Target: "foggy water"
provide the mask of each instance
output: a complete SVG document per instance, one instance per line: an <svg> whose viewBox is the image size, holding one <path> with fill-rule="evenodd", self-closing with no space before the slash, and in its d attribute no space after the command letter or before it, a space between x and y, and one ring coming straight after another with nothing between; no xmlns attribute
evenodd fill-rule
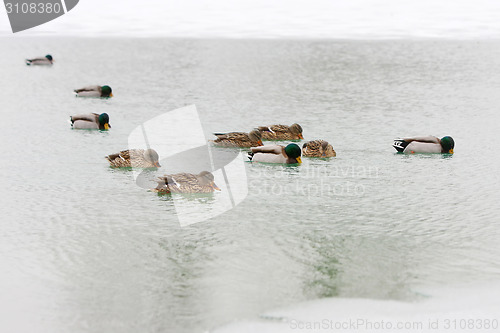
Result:
<svg viewBox="0 0 500 333"><path fill-rule="evenodd" d="M146 0L139 2L130 0L112 1L88 0L80 1L76 7L67 14L55 20L29 30L16 34L16 36L49 35L93 36L102 38L111 36L134 37L152 37L157 36L172 37L217 38L307 38L382 39L435 38L483 39L498 38L500 34L500 2L493 0L422 0L418 1L402 0L312 0L242 0L238 1L224 0L209 3L198 0L171 1L155 0ZM3 19L0 15L0 34L12 35L6 14Z"/></svg>
<svg viewBox="0 0 500 333"><path fill-rule="evenodd" d="M2 61L0 83L1 106L2 176L2 222L0 226L0 321L15 332L136 332L141 331L202 332L235 320L254 317L267 310L317 298L338 297L419 301L418 286L439 288L471 282L488 284L500 276L498 219L499 211L498 113L500 80L500 43L496 41L293 41L43 38L4 39L0 40ZM297 122L303 126L305 139L323 138L333 144L338 156L330 160L306 159L297 167L246 164L249 195L238 207L208 221L181 228L171 201L135 185L130 171L109 169L104 156L127 148L127 137L136 126L158 115L194 103L198 109L207 139L212 139L211 133L232 130L251 130L254 126ZM452 135L456 143L454 156L403 156L395 154L391 141L398 136L427 135ZM108 112L112 128L109 132L72 131L67 121L71 113ZM115 97L107 100L74 98L71 89L91 84L109 84ZM56 61L52 68L29 68L22 59L51 53ZM167 164L157 174L170 171Z"/></svg>

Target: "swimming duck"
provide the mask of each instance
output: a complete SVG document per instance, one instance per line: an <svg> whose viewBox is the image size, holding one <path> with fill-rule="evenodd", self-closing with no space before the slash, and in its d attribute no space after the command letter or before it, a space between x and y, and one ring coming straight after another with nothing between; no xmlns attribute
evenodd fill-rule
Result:
<svg viewBox="0 0 500 333"><path fill-rule="evenodd" d="M162 176L158 178L158 186L153 191L161 194L176 193L211 193L215 190L221 190L215 183L213 174L207 171L203 171L198 174L182 173Z"/></svg>
<svg viewBox="0 0 500 333"><path fill-rule="evenodd" d="M26 59L26 65L31 66L51 66L53 63L53 57L49 54L42 58L43 57L40 58Z"/></svg>
<svg viewBox="0 0 500 333"><path fill-rule="evenodd" d="M107 130L111 127L109 124L109 117L107 113L98 114L96 113L89 114L83 114L75 115L70 117L71 125L74 129L92 129Z"/></svg>
<svg viewBox="0 0 500 333"><path fill-rule="evenodd" d="M296 140L303 139L302 131L303 132L302 128L299 124L295 123L290 126L283 125L279 125L263 126L257 128L261 132L263 140Z"/></svg>
<svg viewBox="0 0 500 333"><path fill-rule="evenodd" d="M217 139L212 141L218 146L231 147L238 147L247 148L259 146L263 146L262 139L262 135L258 130L254 130L248 133L241 132L219 133L214 133L215 136L217 136Z"/></svg>
<svg viewBox="0 0 500 333"><path fill-rule="evenodd" d="M159 156L157 152L153 149L131 149L127 150L121 151L119 153L106 156L107 159L111 167L116 168L128 168L132 167L137 168L153 168L162 167L159 163Z"/></svg>
<svg viewBox="0 0 500 333"><path fill-rule="evenodd" d="M255 147L251 148L251 152L248 154L248 158L253 162L277 163L284 164L293 164L302 163L301 158L301 150L299 146L294 143L290 143L286 147L279 145L268 145L261 147Z"/></svg>
<svg viewBox="0 0 500 333"><path fill-rule="evenodd" d="M94 85L96 86L92 86L84 87L79 89L75 89L74 92L75 92L77 97L100 97L104 98L113 97L112 91L111 87L110 87L106 85L102 86Z"/></svg>
<svg viewBox="0 0 500 333"><path fill-rule="evenodd" d="M335 157L336 153L331 144L326 141L322 140L314 140L304 143L302 148L303 156L308 157Z"/></svg>
<svg viewBox="0 0 500 333"><path fill-rule="evenodd" d="M399 153L411 154L418 153L436 153L453 154L454 144L454 140L450 136L446 136L440 139L431 135L426 137L418 137L398 139L395 140L393 146Z"/></svg>

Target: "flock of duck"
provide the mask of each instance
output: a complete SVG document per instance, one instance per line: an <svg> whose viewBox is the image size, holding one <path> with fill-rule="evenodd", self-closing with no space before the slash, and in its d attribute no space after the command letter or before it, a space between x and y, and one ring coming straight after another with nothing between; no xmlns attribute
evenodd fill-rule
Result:
<svg viewBox="0 0 500 333"><path fill-rule="evenodd" d="M295 142L303 140L303 129L299 124L295 123L289 126L283 125L259 126L249 132L214 133L216 139L210 141L216 146L227 147L249 148L248 157L251 162L258 162L280 164L302 164L301 157L322 158L336 157L336 153L331 144L324 140L316 140L305 142L302 146L302 150ZM165 175L157 178L158 186L153 191L161 194L176 193L209 193L221 189L215 184L213 174L207 171L203 171L198 174L182 173ZM393 147L400 153L409 154L426 153L453 154L454 140L449 135L440 139L434 136L400 138L394 141ZM158 153L153 149L129 149L105 156L112 168L160 168ZM74 115L70 117L70 122L73 129L85 129L106 130L111 129L108 113L97 114L91 113ZM106 98L113 98L112 87L95 85L73 90L77 97ZM30 66L52 66L54 61L52 55L46 55L45 57L26 59L26 64ZM275 144L264 145L262 141L293 141L286 146Z"/></svg>

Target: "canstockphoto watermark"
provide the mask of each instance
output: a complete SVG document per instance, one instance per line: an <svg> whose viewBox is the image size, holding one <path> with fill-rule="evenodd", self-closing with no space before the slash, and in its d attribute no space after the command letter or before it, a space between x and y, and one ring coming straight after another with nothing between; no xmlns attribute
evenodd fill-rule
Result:
<svg viewBox="0 0 500 333"><path fill-rule="evenodd" d="M244 161L246 159L243 153L236 149L219 149L208 144L203 129L202 123L195 105L191 105L162 114L139 125L131 132L128 138L129 149L154 149L159 155L162 168L156 173L150 170L132 169L136 184L144 188L150 189L156 186L155 178L164 174L188 173L197 174L205 170L213 174L215 184L221 189L210 195L206 196L204 200L186 200L186 196L178 195L171 195L180 224L185 226L212 218L232 209L244 200L248 193L247 176Z"/></svg>
<svg viewBox="0 0 500 333"><path fill-rule="evenodd" d="M12 31L14 33L35 27L36 26L43 24L63 15L74 8L78 4L79 0L4 0L5 7L8 15Z"/></svg>
<svg viewBox="0 0 500 333"><path fill-rule="evenodd" d="M260 194L283 195L299 195L309 199L320 197L348 196L352 197L365 195L366 191L365 179L373 179L379 177L379 168L374 166L350 165L345 165L341 166L330 163L325 165L302 165L299 172L293 175L293 180L290 180L290 172L286 169L277 169L261 168L253 170L260 179L269 180L252 189L252 193Z"/></svg>
<svg viewBox="0 0 500 333"><path fill-rule="evenodd" d="M359 318L355 319L336 320L328 319L324 319L317 321L303 321L292 319L289 323L290 328L295 330L312 331L378 331L376 330L385 331L391 330L404 332L405 331L486 331L497 331L499 328L499 318L430 318L426 320L390 320L378 319Z"/></svg>
<svg viewBox="0 0 500 333"><path fill-rule="evenodd" d="M352 197L365 195L366 189L364 184L348 181L333 182L327 179L322 179L314 183L301 184L300 182L289 183L285 185L271 182L258 187L252 190L252 193L260 195L263 194L269 194L277 196L288 195L299 195L309 199L320 197L345 196L350 196Z"/></svg>
<svg viewBox="0 0 500 333"><path fill-rule="evenodd" d="M202 120L195 106L192 105L161 114L140 124L132 130L128 138L128 149L154 149L158 154L161 168L157 170L132 168L132 174L137 185L150 191L160 185L155 181L161 176L170 175L167 182L177 184L172 174L187 173L197 175L204 170L213 174L215 183L220 190L200 197L176 194L168 194L166 199L173 204L180 225L185 226L204 221L219 215L234 208L246 198L249 192L247 179L246 152L233 148L220 148L209 144L203 128ZM302 165L297 173L291 174L289 168L272 167L252 168L259 178L265 180L258 186L252 186L253 195L269 194L277 196L290 195L300 195L307 199L320 197L327 198L334 196L360 196L365 194L364 178L377 178L379 173L378 168L351 165L339 167L329 162L326 166L316 165Z"/></svg>

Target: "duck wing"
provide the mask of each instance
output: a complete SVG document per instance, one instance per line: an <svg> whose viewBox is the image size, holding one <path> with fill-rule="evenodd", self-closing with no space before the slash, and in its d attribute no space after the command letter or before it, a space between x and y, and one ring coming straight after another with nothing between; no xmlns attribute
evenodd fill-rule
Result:
<svg viewBox="0 0 500 333"><path fill-rule="evenodd" d="M74 123L76 121L86 121L96 123L98 123L98 119L99 115L95 113L91 113L89 114L82 114L74 115L70 117L72 123Z"/></svg>
<svg viewBox="0 0 500 333"><path fill-rule="evenodd" d="M223 140L232 140L236 141L249 140L248 134L243 132L232 132L228 133L224 133L226 134L218 133L214 133L215 137L216 135L218 139Z"/></svg>
<svg viewBox="0 0 500 333"><path fill-rule="evenodd" d="M321 144L323 140L314 140L306 143L303 147L303 152L305 156L313 156L320 155L320 150Z"/></svg>
<svg viewBox="0 0 500 333"><path fill-rule="evenodd" d="M290 131L289 126L285 125L277 124L279 125L273 125L269 126L269 129L274 132L288 133Z"/></svg>
<svg viewBox="0 0 500 333"><path fill-rule="evenodd" d="M131 156L131 150L122 150L124 151L120 151L119 156L124 159L129 160L130 160Z"/></svg>
<svg viewBox="0 0 500 333"><path fill-rule="evenodd" d="M167 186L168 190L174 193L187 193L196 191L197 179L195 175L187 173L179 173L177 174L164 175L163 177L159 177L159 182L158 182L160 186Z"/></svg>
<svg viewBox="0 0 500 333"><path fill-rule="evenodd" d="M96 85L92 85L94 86L87 86L79 89L75 89L74 92L78 93L86 91L100 91L100 86Z"/></svg>

